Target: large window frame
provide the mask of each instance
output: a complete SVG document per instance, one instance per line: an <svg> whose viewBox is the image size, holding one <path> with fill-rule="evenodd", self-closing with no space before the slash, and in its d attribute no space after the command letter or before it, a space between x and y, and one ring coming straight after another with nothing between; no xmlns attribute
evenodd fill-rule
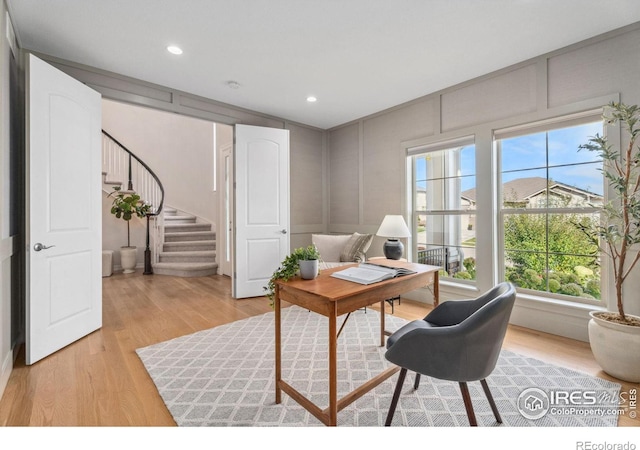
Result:
<svg viewBox="0 0 640 450"><path fill-rule="evenodd" d="M449 141L407 148L408 169L410 173L410 227L413 236L408 254L412 261L444 267L440 274L444 279L464 284L475 285L475 268L465 263L465 249L475 253L475 247L468 249L464 244L470 229L475 242L475 204L471 205L462 198L463 185L471 186L475 190L475 179L476 175L475 158L476 150L473 136ZM463 170L463 152L467 163Z"/></svg>
<svg viewBox="0 0 640 450"><path fill-rule="evenodd" d="M561 130L568 130L587 125L599 123L598 132L602 136L606 131L601 118L601 109L570 116L503 130L495 130L494 135L494 154L496 158L496 200L497 210L496 225L498 242L497 274L499 281L513 277L521 282L518 291L526 295L592 305L604 305L602 298L606 296L606 262L600 255L597 263L589 268L600 271L591 277L599 281L597 292L593 298L589 298L593 292L579 291L569 294L569 290L558 289L558 282L550 279L559 276L565 277L565 273L553 273L554 261L562 257L570 257L588 262L588 250L582 253L575 251L558 252L550 249L554 238L549 231L554 222L563 221L565 226L573 218L579 220L589 217L599 221L599 208L597 203L606 202L606 185L604 177L600 174L599 201L589 197L584 189L579 193L585 197L584 201L573 201L573 195L567 194L567 200L561 201L561 196L551 190L556 180L554 176L581 166L596 167L598 159L601 169L602 161L595 155L591 155L591 161L562 164L550 161L550 153L549 134ZM522 249L508 248L505 235L505 224L509 221L513 222L515 217L529 223L544 223L545 235L543 239L546 246L544 251L529 251L530 255L543 257L545 269L539 286L530 286L513 272L513 261L512 257L508 267L509 256L519 253L524 255L526 251ZM539 166L533 163L528 168L508 170L503 166L503 143L509 140L545 135L545 163ZM515 174L519 172L525 175L527 171L543 176L547 181L545 190L536 204L528 198L529 205L517 198L508 199L506 178L513 177L512 183L527 178L517 178Z"/></svg>

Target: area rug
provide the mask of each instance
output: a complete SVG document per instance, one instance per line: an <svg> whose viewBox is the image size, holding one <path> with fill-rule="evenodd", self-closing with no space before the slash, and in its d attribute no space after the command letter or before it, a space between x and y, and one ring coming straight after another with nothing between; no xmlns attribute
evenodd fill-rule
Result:
<svg viewBox="0 0 640 450"><path fill-rule="evenodd" d="M274 313L270 312L139 349L138 354L178 426L322 426L321 422L283 393L281 405L274 402ZM487 380L503 419L502 426L496 422L479 383L468 383L479 426L530 427L611 427L617 424L616 410L621 386L598 378L503 350L495 370ZM328 353L327 318L294 306L282 311L283 379L322 408L328 406ZM379 312L370 309L353 312L339 338L338 359L338 391L340 398L390 365L384 358L384 348L379 347ZM408 375L392 426L469 426L458 383L423 377L418 391L413 390L413 376ZM338 413L338 426L367 427L383 426L397 378L397 374ZM386 329L395 330L407 322L402 318L386 315ZM556 405L564 408L552 407L557 396L565 401ZM569 406L566 393L574 393Z"/></svg>

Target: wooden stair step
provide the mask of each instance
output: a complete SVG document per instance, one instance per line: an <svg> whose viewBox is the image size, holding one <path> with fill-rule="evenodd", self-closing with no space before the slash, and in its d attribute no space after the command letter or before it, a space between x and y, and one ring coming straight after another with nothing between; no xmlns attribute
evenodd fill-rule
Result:
<svg viewBox="0 0 640 450"><path fill-rule="evenodd" d="M205 251L216 250L216 240L198 240L196 241L187 241L165 242L163 245L163 251L166 252L197 251Z"/></svg>
<svg viewBox="0 0 640 450"><path fill-rule="evenodd" d="M218 263L184 263L160 262L153 265L154 274L163 275L167 275L185 277L201 277L217 274Z"/></svg>
<svg viewBox="0 0 640 450"><path fill-rule="evenodd" d="M199 241L211 241L216 239L216 233L211 231L192 231L194 232L189 232L165 233L165 243L172 242Z"/></svg>
<svg viewBox="0 0 640 450"><path fill-rule="evenodd" d="M215 262L216 252L213 250L203 250L199 251L185 251L163 252L159 253L159 262L183 262L187 263L192 262Z"/></svg>
<svg viewBox="0 0 640 450"><path fill-rule="evenodd" d="M167 225L187 223L196 223L196 217L187 215L172 215L168 216L165 216L165 226Z"/></svg>
<svg viewBox="0 0 640 450"><path fill-rule="evenodd" d="M200 231L205 232L211 232L211 224L207 223L193 223L177 224L165 223L165 234L169 233L190 232Z"/></svg>

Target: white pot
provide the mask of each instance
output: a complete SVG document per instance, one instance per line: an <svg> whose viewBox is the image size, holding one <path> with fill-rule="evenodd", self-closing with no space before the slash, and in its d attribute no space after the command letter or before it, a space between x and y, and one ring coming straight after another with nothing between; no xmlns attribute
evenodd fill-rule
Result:
<svg viewBox="0 0 640 450"><path fill-rule="evenodd" d="M315 279L318 274L318 260L300 260L299 263L300 275L302 279L310 280Z"/></svg>
<svg viewBox="0 0 640 450"><path fill-rule="evenodd" d="M121 265L123 269L123 273L127 274L135 272L137 261L137 247L121 247L120 251Z"/></svg>
<svg viewBox="0 0 640 450"><path fill-rule="evenodd" d="M590 346L596 360L605 372L618 379L631 382L640 382L640 327L637 327L610 322L598 317L598 312L591 312L588 326Z"/></svg>

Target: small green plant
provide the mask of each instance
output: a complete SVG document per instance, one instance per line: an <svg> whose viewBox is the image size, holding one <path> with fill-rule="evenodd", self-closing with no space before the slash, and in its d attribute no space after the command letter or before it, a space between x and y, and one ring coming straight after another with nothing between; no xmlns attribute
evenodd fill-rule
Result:
<svg viewBox="0 0 640 450"><path fill-rule="evenodd" d="M120 186L115 186L113 192L109 196L115 195L112 203L111 212L116 218L125 220L127 224L127 247L130 247L130 228L129 224L134 215L140 218L143 218L151 212L151 206L147 203L143 202L138 194L134 193L123 193Z"/></svg>
<svg viewBox="0 0 640 450"><path fill-rule="evenodd" d="M314 245L295 249L291 254L286 257L276 271L274 271L267 285L263 287L266 294L270 301L270 306L274 308L276 282L279 280L288 281L294 277L298 273L299 267L299 261L304 260L320 260L320 253Z"/></svg>

